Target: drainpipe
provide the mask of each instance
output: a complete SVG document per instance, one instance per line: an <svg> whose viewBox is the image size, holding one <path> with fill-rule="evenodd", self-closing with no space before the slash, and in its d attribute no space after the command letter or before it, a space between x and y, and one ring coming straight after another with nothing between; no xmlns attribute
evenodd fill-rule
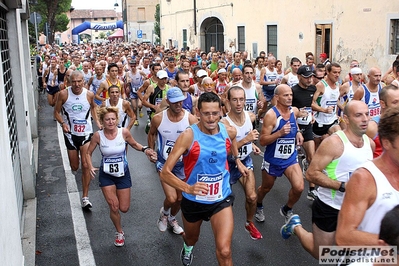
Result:
<svg viewBox="0 0 399 266"><path fill-rule="evenodd" d="M197 35L197 29L196 25L197 23L196 8L197 10L196 5L196 0L192 0L194 1L194 11L193 9L194 13L194 34Z"/></svg>

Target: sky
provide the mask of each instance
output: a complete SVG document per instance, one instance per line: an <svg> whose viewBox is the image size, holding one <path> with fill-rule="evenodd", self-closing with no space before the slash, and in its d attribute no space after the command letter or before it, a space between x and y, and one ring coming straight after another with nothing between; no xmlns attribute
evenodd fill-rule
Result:
<svg viewBox="0 0 399 266"><path fill-rule="evenodd" d="M114 9L114 4L117 2L119 6L117 10L117 11L121 11L121 4L122 6L121 0L72 0L72 2L71 6L75 8L76 9L101 9L110 10Z"/></svg>

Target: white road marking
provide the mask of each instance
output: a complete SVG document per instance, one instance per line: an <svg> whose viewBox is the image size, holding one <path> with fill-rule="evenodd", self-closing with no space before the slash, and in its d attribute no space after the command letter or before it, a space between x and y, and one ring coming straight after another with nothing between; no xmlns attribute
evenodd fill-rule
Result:
<svg viewBox="0 0 399 266"><path fill-rule="evenodd" d="M65 171L67 190L71 208L72 219L73 223L76 242L79 261L79 265L86 266L94 266L96 265L90 242L90 240L87 229L86 224L81 206L81 201L80 194L78 190L76 181L75 177L72 173L70 166L66 147L65 146L63 133L61 127L57 126L58 139Z"/></svg>

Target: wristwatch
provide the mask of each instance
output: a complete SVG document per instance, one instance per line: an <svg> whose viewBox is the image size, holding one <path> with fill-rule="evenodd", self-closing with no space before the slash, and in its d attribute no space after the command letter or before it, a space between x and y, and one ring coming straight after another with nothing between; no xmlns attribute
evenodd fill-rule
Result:
<svg viewBox="0 0 399 266"><path fill-rule="evenodd" d="M143 146L141 150L143 151L141 152L146 152L144 151L150 148L147 146Z"/></svg>
<svg viewBox="0 0 399 266"><path fill-rule="evenodd" d="M341 182L341 184L338 190L341 192L345 192L346 188L345 190L345 182Z"/></svg>

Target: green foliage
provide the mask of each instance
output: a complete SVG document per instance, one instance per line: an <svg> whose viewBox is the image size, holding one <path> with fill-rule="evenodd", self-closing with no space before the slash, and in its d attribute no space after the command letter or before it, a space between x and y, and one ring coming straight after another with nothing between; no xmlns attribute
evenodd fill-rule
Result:
<svg viewBox="0 0 399 266"><path fill-rule="evenodd" d="M71 6L72 0L38 0L38 3L35 5L31 5L32 12L38 12L42 17L42 21L38 26L39 32L45 33L45 25L47 21L49 28L50 32L49 37L49 43L52 43L54 40L54 35L56 31L62 32L68 30L67 26L69 22L66 13L70 10Z"/></svg>
<svg viewBox="0 0 399 266"><path fill-rule="evenodd" d="M155 42L156 44L160 43L160 35L161 37L160 30L160 4L157 4L156 6L156 10L154 16L155 20L154 27L154 34L156 35Z"/></svg>
<svg viewBox="0 0 399 266"><path fill-rule="evenodd" d="M98 36L100 40L101 39L106 39L106 34L104 32L100 32Z"/></svg>

